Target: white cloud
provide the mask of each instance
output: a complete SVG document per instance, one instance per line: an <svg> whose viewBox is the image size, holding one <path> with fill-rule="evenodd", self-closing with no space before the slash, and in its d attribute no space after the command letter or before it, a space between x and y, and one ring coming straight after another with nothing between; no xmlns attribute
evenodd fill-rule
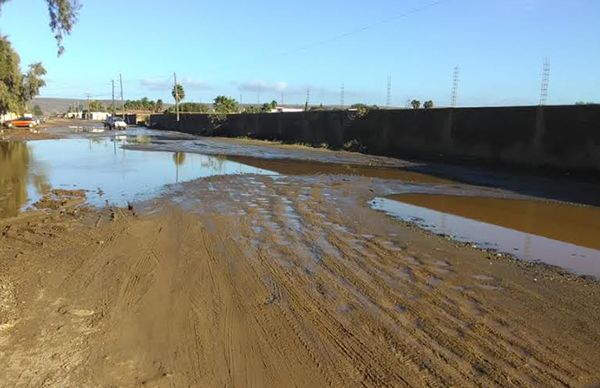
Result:
<svg viewBox="0 0 600 388"><path fill-rule="evenodd" d="M159 91L170 90L173 86L173 80L165 78L166 79L140 79L140 86L148 90L155 91ZM188 90L195 90L199 91L204 90L208 90L213 89L211 85L205 81L193 79L188 77L177 81L180 83Z"/></svg>
<svg viewBox="0 0 600 388"><path fill-rule="evenodd" d="M262 81L254 80L256 81L241 82L238 86L238 90L245 92L275 92L279 93L285 91L288 87L287 83L280 81L281 82L270 83Z"/></svg>
<svg viewBox="0 0 600 388"><path fill-rule="evenodd" d="M143 88L154 91L170 90L172 87L172 83L170 80L166 79L141 79L140 82L140 86Z"/></svg>
<svg viewBox="0 0 600 388"><path fill-rule="evenodd" d="M202 80L198 80L191 78L186 78L182 80L181 79L181 84L186 88L190 90L210 90L212 89L212 85L211 85L207 82Z"/></svg>

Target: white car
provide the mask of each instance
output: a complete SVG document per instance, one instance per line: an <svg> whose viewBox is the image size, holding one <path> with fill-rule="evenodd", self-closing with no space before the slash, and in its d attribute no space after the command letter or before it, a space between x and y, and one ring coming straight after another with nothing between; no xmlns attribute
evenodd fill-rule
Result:
<svg viewBox="0 0 600 388"><path fill-rule="evenodd" d="M104 124L107 129L112 130L123 130L127 128L127 124L124 120L123 118L117 117L109 117Z"/></svg>

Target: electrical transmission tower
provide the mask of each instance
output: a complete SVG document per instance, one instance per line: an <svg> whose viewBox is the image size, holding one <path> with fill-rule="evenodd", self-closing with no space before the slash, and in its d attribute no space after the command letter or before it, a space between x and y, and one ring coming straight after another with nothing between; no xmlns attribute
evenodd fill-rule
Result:
<svg viewBox="0 0 600 388"><path fill-rule="evenodd" d="M455 66L453 76L453 82L451 96L451 107L456 107L457 101L458 91L459 81L460 71L459 66Z"/></svg>
<svg viewBox="0 0 600 388"><path fill-rule="evenodd" d="M307 88L306 93L305 110L306 111L308 111L309 102L310 98L310 88Z"/></svg>
<svg viewBox="0 0 600 388"><path fill-rule="evenodd" d="M342 83L340 91L340 99L341 107L344 108L345 104L345 87L343 83Z"/></svg>
<svg viewBox="0 0 600 388"><path fill-rule="evenodd" d="M547 57L544 61L542 73L542 79L539 105L542 106L546 104L548 95L548 91L550 76L550 63L548 58Z"/></svg>
<svg viewBox="0 0 600 388"><path fill-rule="evenodd" d="M386 107L390 108L391 106L391 86L392 88L391 81L391 75L388 75L387 82L386 101Z"/></svg>

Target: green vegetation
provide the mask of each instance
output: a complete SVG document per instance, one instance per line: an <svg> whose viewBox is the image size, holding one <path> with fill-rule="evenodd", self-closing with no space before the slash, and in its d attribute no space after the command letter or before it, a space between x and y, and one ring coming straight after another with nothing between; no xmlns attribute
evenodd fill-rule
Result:
<svg viewBox="0 0 600 388"><path fill-rule="evenodd" d="M426 109L432 109L434 105L432 100L428 100L423 103L423 108Z"/></svg>
<svg viewBox="0 0 600 388"><path fill-rule="evenodd" d="M102 102L95 100L90 100L89 103L89 111L92 112L102 112L106 111L106 109Z"/></svg>
<svg viewBox="0 0 600 388"><path fill-rule="evenodd" d="M261 107L259 106L252 105L250 106L246 106L244 109L244 113L251 113L249 114L261 113Z"/></svg>
<svg viewBox="0 0 600 388"><path fill-rule="evenodd" d="M366 115L371 110L376 110L380 108L376 105L369 106L369 105L361 103L357 103L350 106L350 109L356 110L358 114L359 117L362 117Z"/></svg>
<svg viewBox="0 0 600 388"><path fill-rule="evenodd" d="M187 102L179 105L179 113L209 113L210 109L207 105L200 103L191 102ZM175 113L176 109L173 105L166 111L169 113Z"/></svg>
<svg viewBox="0 0 600 388"><path fill-rule="evenodd" d="M39 90L45 85L43 77L47 72L41 63L35 63L29 66L27 73L21 75L19 55L14 50L7 37L0 35L0 115L12 111L21 113L24 109L26 103L39 94ZM76 21L80 7L78 0L46 0L50 20L49 24L58 45L58 56L65 51L62 43L64 36L69 35ZM5 3L10 0L0 0L0 13Z"/></svg>
<svg viewBox="0 0 600 388"><path fill-rule="evenodd" d="M244 113L266 113L271 112L276 109L278 105L277 101L274 100L269 103L265 103L261 106L257 106L255 105L251 106L247 106L244 110Z"/></svg>
<svg viewBox="0 0 600 388"><path fill-rule="evenodd" d="M347 151L358 152L365 152L366 150L366 146L362 145L358 140L354 139L353 139L343 144L342 148Z"/></svg>
<svg viewBox="0 0 600 388"><path fill-rule="evenodd" d="M239 104L235 99L228 97L223 96L219 96L214 99L213 105L214 111L218 114L224 114L239 113Z"/></svg>
<svg viewBox="0 0 600 388"><path fill-rule="evenodd" d="M45 82L42 77L47 73L41 63L35 63L29 66L27 73L21 75L20 64L20 59L17 53L14 51L10 42L6 37L0 35L0 115L12 111L22 113L26 103L39 94L40 88L44 86Z"/></svg>
<svg viewBox="0 0 600 388"><path fill-rule="evenodd" d="M185 99L185 91L182 84L178 84L173 87L172 91L172 95L177 104L178 103Z"/></svg>
<svg viewBox="0 0 600 388"><path fill-rule="evenodd" d="M414 109L419 109L421 105L421 102L419 100L413 99L410 103L411 107Z"/></svg>
<svg viewBox="0 0 600 388"><path fill-rule="evenodd" d="M57 43L58 49L58 55L60 55L64 52L64 48L62 44L64 37L70 33L77 21L78 13L81 7L78 0L46 0L50 21L49 25L53 33ZM2 7L8 0L0 0L0 12Z"/></svg>
<svg viewBox="0 0 600 388"><path fill-rule="evenodd" d="M270 112L276 109L278 105L277 101L274 100L269 103L264 103L261 108L261 111L264 112Z"/></svg>
<svg viewBox="0 0 600 388"><path fill-rule="evenodd" d="M44 114L40 106L35 104L32 110L33 115L34 115L38 117L43 116Z"/></svg>
<svg viewBox="0 0 600 388"><path fill-rule="evenodd" d="M146 96L141 99L137 100L128 100L124 103L125 109L129 110L142 111L153 112L157 113L163 111L164 107L164 103L161 99L155 100L149 100Z"/></svg>

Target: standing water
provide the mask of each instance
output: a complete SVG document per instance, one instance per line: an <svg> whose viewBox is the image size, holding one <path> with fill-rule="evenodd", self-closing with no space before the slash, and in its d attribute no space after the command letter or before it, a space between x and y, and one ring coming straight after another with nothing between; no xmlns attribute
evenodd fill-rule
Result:
<svg viewBox="0 0 600 388"><path fill-rule="evenodd" d="M87 189L87 200L94 205L103 205L107 201L112 204L123 205L128 201L145 199L157 194L164 185L215 175L244 174L262 174L275 175L277 173L217 157L179 152L163 152L128 150L121 148L124 143L144 141L138 137L128 137L124 134L112 137L104 137L45 140L26 142L0 142L0 218L13 216L17 214L25 207L35 202L51 189Z"/></svg>
<svg viewBox="0 0 600 388"><path fill-rule="evenodd" d="M403 194L385 198L376 198L371 203L371 207L435 233L447 236L456 241L473 243L482 248L507 253L524 260L541 262L560 267L575 273L600 278L600 209L593 207L529 200L422 194Z"/></svg>

